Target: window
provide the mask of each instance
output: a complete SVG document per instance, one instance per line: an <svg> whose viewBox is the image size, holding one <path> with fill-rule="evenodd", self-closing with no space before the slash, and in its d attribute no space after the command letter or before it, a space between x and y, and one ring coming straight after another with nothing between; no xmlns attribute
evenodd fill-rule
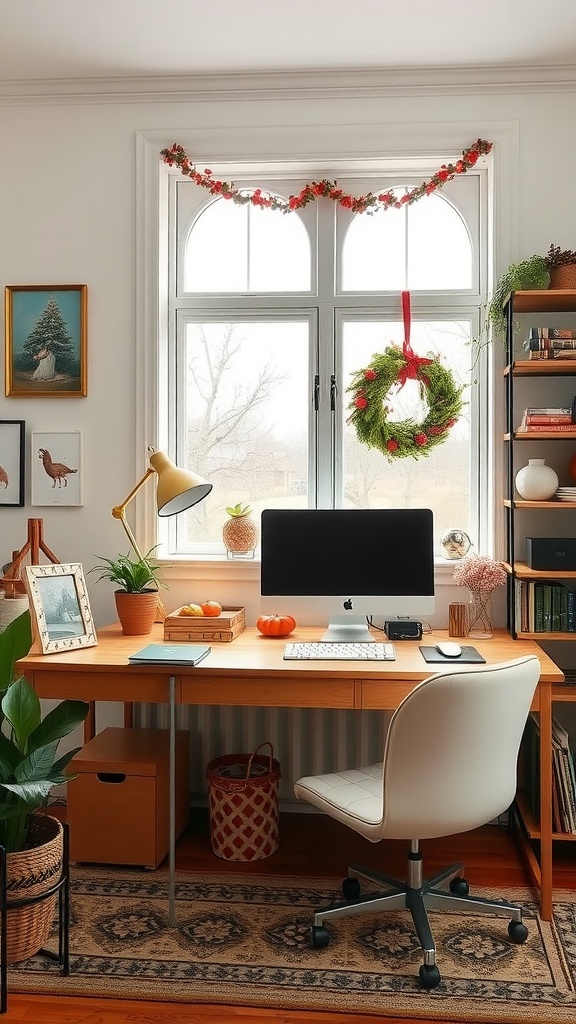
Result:
<svg viewBox="0 0 576 1024"><path fill-rule="evenodd" d="M208 498L188 512L163 523L170 551L180 554L225 554L221 536L227 506L250 503L256 517L266 507L430 507L434 510L437 539L452 526L462 528L478 542L485 527L479 493L486 493L487 463L485 408L486 366L469 342L477 333L486 278L486 169L479 168L448 183L443 190L400 209L354 214L325 198L290 214L238 204L207 193L190 180L171 173L168 190L168 221L167 330L160 347L161 378L168 382L159 395L159 421L174 459L209 478L214 488ZM439 355L465 393L465 410L445 441L424 457L389 461L380 451L361 444L349 419L351 396L347 389L354 374L393 342L401 346L404 339L399 293L407 288L412 296L411 344L419 356ZM355 194L392 188L398 194L420 182L427 171L387 174L385 168L369 177L333 174L342 190ZM285 198L299 192L307 179L271 177L226 172L247 194L255 188ZM390 419L424 418L426 398L417 382L409 379L388 402Z"/></svg>

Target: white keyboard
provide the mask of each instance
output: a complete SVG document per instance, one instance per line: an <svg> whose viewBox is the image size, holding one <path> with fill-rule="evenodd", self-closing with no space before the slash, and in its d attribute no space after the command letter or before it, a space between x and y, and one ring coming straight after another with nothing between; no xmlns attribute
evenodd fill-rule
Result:
<svg viewBox="0 0 576 1024"><path fill-rule="evenodd" d="M370 642L341 643L319 641L321 642L291 642L286 644L283 656L285 660L333 660L356 661L395 661L395 651L392 643Z"/></svg>

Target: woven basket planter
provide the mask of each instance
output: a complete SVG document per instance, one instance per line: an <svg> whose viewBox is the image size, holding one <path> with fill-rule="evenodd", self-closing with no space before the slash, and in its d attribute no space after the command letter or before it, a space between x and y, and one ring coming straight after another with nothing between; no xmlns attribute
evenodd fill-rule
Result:
<svg viewBox="0 0 576 1024"><path fill-rule="evenodd" d="M550 289L576 289L576 263L574 264L568 264L553 268L550 275Z"/></svg>
<svg viewBox="0 0 576 1024"><path fill-rule="evenodd" d="M279 762L272 756L272 745L268 742L260 745L254 753L224 755L211 760L206 771L209 787L209 807L212 851L219 857L226 860L247 862L268 857L277 850L279 843L279 819L278 788L281 771ZM256 753L263 746L270 747L270 755L266 756Z"/></svg>
<svg viewBox="0 0 576 1024"><path fill-rule="evenodd" d="M30 819L29 838L30 848L23 851L7 854L7 903L38 895L51 889L61 878L63 863L63 828L61 822L49 815L36 814ZM33 956L46 944L55 915L58 893L28 906L7 909L7 962L12 963L28 959Z"/></svg>

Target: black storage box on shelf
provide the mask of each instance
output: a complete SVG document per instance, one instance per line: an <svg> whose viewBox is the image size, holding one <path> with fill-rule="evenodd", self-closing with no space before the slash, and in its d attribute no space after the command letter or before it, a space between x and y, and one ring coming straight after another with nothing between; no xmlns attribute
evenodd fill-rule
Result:
<svg viewBox="0 0 576 1024"><path fill-rule="evenodd" d="M576 571L576 538L550 538L542 537L536 538L526 537L526 561L529 568L540 571Z"/></svg>

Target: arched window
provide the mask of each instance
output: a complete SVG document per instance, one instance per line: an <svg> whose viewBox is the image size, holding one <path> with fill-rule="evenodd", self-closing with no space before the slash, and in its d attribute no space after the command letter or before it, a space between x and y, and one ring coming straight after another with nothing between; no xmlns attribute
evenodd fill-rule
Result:
<svg viewBox="0 0 576 1024"><path fill-rule="evenodd" d="M412 205L406 204L399 209L379 210L372 215L356 214L347 229L342 249L342 291L388 291L392 290L451 291L471 288L473 283L473 250L470 235L462 216L444 196L436 194ZM394 189L399 198L407 189Z"/></svg>
<svg viewBox="0 0 576 1024"><path fill-rule="evenodd" d="M470 344L478 332L486 270L486 170L479 167L445 185L441 192L384 212L356 214L324 198L295 213L284 213L216 197L175 174L169 179L169 252L167 337L160 354L160 367L168 386L159 394L158 421L176 459L212 481L211 495L188 512L164 522L169 549L178 554L203 552L225 557L222 533L227 507L246 502L257 517L265 507L430 507L434 513L438 555L440 536L452 527L462 529L477 541L485 506L480 499L487 473L480 456L487 434L483 360ZM356 372L392 343L402 345L404 334L399 293L407 288L411 294L411 344L419 356L438 356L464 391L465 409L445 441L421 458L387 459L382 452L361 443L350 420L350 384ZM269 177L231 167L225 176L246 190L283 198L297 194L310 178ZM412 187L411 174L364 177L342 174L341 167L333 176L343 191L358 195L390 187L399 195ZM426 395L409 379L395 394L390 419L421 418L426 414Z"/></svg>

